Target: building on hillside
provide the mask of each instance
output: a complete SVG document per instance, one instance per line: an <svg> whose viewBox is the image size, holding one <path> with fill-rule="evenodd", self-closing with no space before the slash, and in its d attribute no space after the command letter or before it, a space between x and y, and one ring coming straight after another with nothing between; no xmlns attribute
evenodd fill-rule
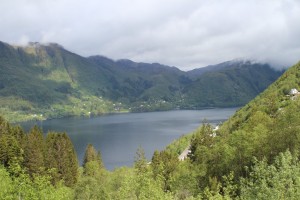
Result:
<svg viewBox="0 0 300 200"><path fill-rule="evenodd" d="M294 95L299 95L299 91L296 89L294 88L290 90L289 95L296 96Z"/></svg>

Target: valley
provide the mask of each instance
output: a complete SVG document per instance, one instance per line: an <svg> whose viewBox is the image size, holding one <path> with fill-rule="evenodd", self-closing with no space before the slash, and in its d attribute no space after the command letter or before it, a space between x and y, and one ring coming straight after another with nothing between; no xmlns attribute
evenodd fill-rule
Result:
<svg viewBox="0 0 300 200"><path fill-rule="evenodd" d="M199 68L186 72L174 67L167 66L157 63L138 63L125 59L115 61L102 56L83 57L67 50L57 44L52 43L48 44L30 43L25 46L15 46L0 42L0 114L11 122L34 120L41 120L74 116L96 116L108 113L161 111L179 109L200 109L214 107L234 107L244 105L262 91L284 72L275 70L269 65L250 61L237 60L225 62L217 65L204 68Z"/></svg>

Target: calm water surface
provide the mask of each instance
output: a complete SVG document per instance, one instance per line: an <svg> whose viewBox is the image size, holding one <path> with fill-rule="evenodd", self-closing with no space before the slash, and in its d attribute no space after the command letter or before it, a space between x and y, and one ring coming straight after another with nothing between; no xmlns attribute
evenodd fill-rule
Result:
<svg viewBox="0 0 300 200"><path fill-rule="evenodd" d="M209 109L193 111L187 110L181 110L161 112L139 113L114 114L91 118L72 118L56 119L38 122L38 125L41 126L44 132L52 131L67 132L71 139L75 147L80 162L81 164L83 158L85 149L88 143L93 144L96 149L101 151L103 161L106 168L110 170L122 166L132 166L136 150L141 145L145 151L146 157L150 160L153 154L154 150L161 150L175 139L194 130L205 120L210 123L217 124L229 118L235 112L237 108L224 108L220 109ZM27 130L35 123L28 122L21 125Z"/></svg>

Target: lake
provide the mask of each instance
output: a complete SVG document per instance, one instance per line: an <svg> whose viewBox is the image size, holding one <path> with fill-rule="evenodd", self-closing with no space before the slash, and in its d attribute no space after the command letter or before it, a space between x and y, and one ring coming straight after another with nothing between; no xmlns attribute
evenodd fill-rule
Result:
<svg viewBox="0 0 300 200"><path fill-rule="evenodd" d="M136 113L113 114L90 118L68 118L47 120L40 122L28 122L20 124L27 130L35 124L39 125L45 133L51 130L61 132L67 132L73 143L81 165L87 144L91 143L96 149L101 151L103 161L105 166L108 170L112 170L117 167L124 166L132 166L133 164L136 151L140 145L145 151L146 157L150 160L155 150L162 150L174 140L185 134L189 133L196 129L204 120L215 125L229 118L238 108L214 108L216 109L193 110L180 110L160 112Z"/></svg>

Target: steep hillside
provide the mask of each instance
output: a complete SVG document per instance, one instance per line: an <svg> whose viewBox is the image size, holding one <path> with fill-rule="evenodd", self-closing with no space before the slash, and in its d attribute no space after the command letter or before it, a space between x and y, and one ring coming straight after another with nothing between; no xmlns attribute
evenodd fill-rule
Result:
<svg viewBox="0 0 300 200"><path fill-rule="evenodd" d="M107 199L152 199L295 199L300 199L300 162L299 158L300 144L300 95L298 91L300 87L300 62L288 70L262 93L238 111L231 118L215 129L210 125L205 123L191 135L183 137L167 149L160 152L155 150L150 165L147 160L141 147L137 150L133 168L122 167L111 172L106 172L101 159L101 155L90 143L87 147L83 166L79 176L76 155L72 144L66 133L50 133L44 138L41 130L37 127L32 128L27 135L20 127L12 126L0 116L0 158L2 165L0 169L0 176L4 190L0 190L0 196L32 198L38 199L47 197L57 199L68 198L83 199L89 196ZM188 145L188 157L183 160L178 159L179 148L186 148ZM4 81L0 87L5 90L6 86ZM81 188L90 188L88 191Z"/></svg>
<svg viewBox="0 0 300 200"><path fill-rule="evenodd" d="M31 43L26 46L14 46L0 42L0 113L10 121L19 121L33 119L40 119L82 115L86 116L97 115L104 113L125 111L130 112L150 111L176 109L197 109L205 107L222 107L243 105L264 89L281 74L266 65L247 63L229 62L207 68L204 73L184 72L176 68L154 63L138 63L128 60L120 60L116 61L100 56L94 56L86 58L73 53L56 44L49 44Z"/></svg>
<svg viewBox="0 0 300 200"><path fill-rule="evenodd" d="M202 176L198 181L202 183L200 187L205 188L210 184L210 177L215 177L216 181L222 182L224 175L231 176L230 173L234 174L232 181L237 186L241 183L241 188L236 194L241 192L244 186L249 190L255 189L251 186L242 185L246 182L241 178L246 178L253 175L250 169L259 162L263 162L265 166L268 164L273 164L279 166L284 163L273 163L282 153L289 151L293 156L297 157L300 149L300 93L289 93L293 89L300 90L300 62L288 70L262 93L238 111L231 118L221 125L219 129L215 132L209 124L204 124L200 129L196 131L191 141L191 152L189 156L193 163L198 169ZM253 181L260 185L258 177L253 177ZM265 173L257 171L253 173ZM297 186L291 185L287 187L295 187ZM263 176L266 174L262 174L258 176Z"/></svg>
<svg viewBox="0 0 300 200"><path fill-rule="evenodd" d="M244 105L265 89L269 85L275 81L282 73L282 71L276 71L267 64L253 63L249 61L231 61L208 67L204 69L193 70L192 73L188 72L189 76L196 80L186 86L183 93L188 97L185 101L185 107L188 108L215 107L222 107L239 106Z"/></svg>
<svg viewBox="0 0 300 200"><path fill-rule="evenodd" d="M244 61L235 60L233 61L229 61L221 63L214 65L210 65L205 67L199 68L194 69L187 72L188 77L194 80L195 79L196 79L203 74L207 72L211 72L223 70L227 68L233 67L237 65L237 63L244 63Z"/></svg>
<svg viewBox="0 0 300 200"><path fill-rule="evenodd" d="M177 98L175 90L180 90L181 84L180 86L179 77L184 75L185 73L174 67L165 66L157 63L150 64L146 63L136 63L132 61L128 60L119 60L115 62L106 58L98 56L93 56L88 59L100 67L104 66L108 68L113 72L115 76L109 81L112 86L113 94L111 94L111 98L115 100L119 100L124 101L128 103L143 102L152 102L161 100L170 101L174 101L175 98Z"/></svg>
<svg viewBox="0 0 300 200"><path fill-rule="evenodd" d="M97 56L89 58L100 66L110 66L110 69L113 70L117 78L113 80L114 88L114 95L115 99L122 100L126 99L131 104L134 111L146 111L148 110L177 108L184 109L200 109L206 107L228 107L244 105L265 89L270 84L278 78L284 71L276 71L267 64L263 64L246 61L229 61L217 65L201 68L186 72L181 71L174 67L170 67L159 64L136 63L129 60L120 60L116 62L102 57ZM151 105L147 107L140 107L145 103Z"/></svg>
<svg viewBox="0 0 300 200"><path fill-rule="evenodd" d="M162 155L166 152L178 154L184 150L189 143L189 148L190 152L187 159L177 167L171 169L175 170L164 178L175 181L168 183L171 188L176 180L181 181L185 178L189 177L185 184L189 186L182 190L178 190L187 194L198 195L205 199L299 199L300 193L297 192L300 184L299 180L300 164L299 158L300 144L300 93L296 91L300 90L300 62L289 69L263 92L235 113L232 117L215 129L210 125L205 123L191 135L185 136L176 141L164 151L153 155L152 161L162 160L164 168L160 170L163 172L168 169L170 163ZM181 187L185 187L182 183Z"/></svg>
<svg viewBox="0 0 300 200"><path fill-rule="evenodd" d="M102 99L94 93L96 86L101 86L106 89L107 78L102 69L97 66L90 63L84 58L67 51L58 45L54 44L50 44L45 46L37 43L32 43L28 46L24 47L14 47L4 43L0 43L0 93L1 113L10 120L15 121L38 118L60 117L70 115L87 115L92 109L95 114L108 112L114 110L111 102ZM95 108L90 108L92 104Z"/></svg>
<svg viewBox="0 0 300 200"><path fill-rule="evenodd" d="M290 94L292 89L300 90L300 62L290 68L272 84L263 92L237 112L233 117L224 124L227 130L235 131L234 130L241 128L241 124L244 124L245 127L245 122L250 118L257 112L262 112L270 117L275 119L282 115L290 113L296 114L298 110L297 111L297 107L299 102L299 93L294 94ZM295 110L289 110L291 108L296 108ZM288 110L290 111L284 111Z"/></svg>

